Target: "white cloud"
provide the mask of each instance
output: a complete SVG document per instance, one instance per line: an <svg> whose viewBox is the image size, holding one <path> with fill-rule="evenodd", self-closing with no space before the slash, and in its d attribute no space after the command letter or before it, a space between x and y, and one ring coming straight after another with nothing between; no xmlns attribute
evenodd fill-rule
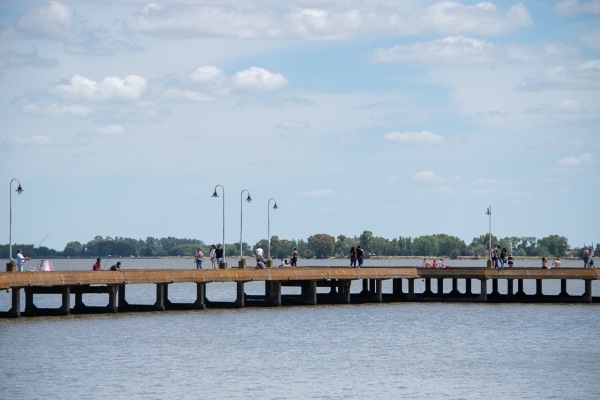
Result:
<svg viewBox="0 0 600 400"><path fill-rule="evenodd" d="M407 12L407 5L399 3L386 4L380 3L372 4L329 2L322 3L319 8L301 8L291 3L274 7L255 5L216 3L210 6L186 5L173 5L161 6L154 4L145 7L139 11L126 13L122 20L125 30L141 34L171 37L204 37L219 36L252 39L298 37L309 40L338 40L367 35L401 36L423 34L443 34L458 35L465 34L488 35L506 34L534 24L527 9L522 3L511 6L507 12L498 9L494 4L487 2L469 5L451 1L444 1L420 10Z"/></svg>
<svg viewBox="0 0 600 400"><path fill-rule="evenodd" d="M147 88L147 81L142 77L134 75L129 75L122 79L118 77L109 76L102 79L102 81L98 82L75 73L70 79L68 84L62 84L53 88L51 91L68 100L93 101L124 100L134 100L139 99L142 94Z"/></svg>
<svg viewBox="0 0 600 400"><path fill-rule="evenodd" d="M319 190L304 192L300 193L299 196L305 198L322 198L333 197L335 194L335 192L331 190L327 189L321 189Z"/></svg>
<svg viewBox="0 0 600 400"><path fill-rule="evenodd" d="M59 62L55 59L39 57L35 48L29 53L19 53L14 50L5 50L0 52L0 69L16 68L21 67L30 66L38 68L50 68L55 67Z"/></svg>
<svg viewBox="0 0 600 400"><path fill-rule="evenodd" d="M277 73L273 73L265 69L253 66L248 69L236 73L231 77L235 86L241 89L256 90L260 90L273 91L282 88L288 84L287 79L282 75Z"/></svg>
<svg viewBox="0 0 600 400"><path fill-rule="evenodd" d="M123 35L111 36L107 36L99 35L95 32L87 30L79 32L76 39L69 41L65 44L65 51L70 54L83 55L110 56L116 52L126 52L141 51L142 47L137 44L133 39Z"/></svg>
<svg viewBox="0 0 600 400"><path fill-rule="evenodd" d="M274 126L274 128L279 129L305 129L309 127L309 125L307 122L295 120L285 120Z"/></svg>
<svg viewBox="0 0 600 400"><path fill-rule="evenodd" d="M179 102L177 101L186 102L210 102L215 100L215 97L206 95L195 91L185 90L181 90L172 88L166 90L164 94L165 98L170 101Z"/></svg>
<svg viewBox="0 0 600 400"><path fill-rule="evenodd" d="M523 91L537 91L549 89L578 90L582 90L595 89L600 87L600 60L591 60L573 67L558 66L547 69L545 71L531 74L521 83L516 88Z"/></svg>
<svg viewBox="0 0 600 400"><path fill-rule="evenodd" d="M409 45L395 46L391 48L380 48L372 54L371 59L376 62L399 63L413 65L425 65L438 66L442 64L495 64L510 61L539 61L548 59L559 58L577 53L576 47L559 44L550 44L528 45L510 44L502 46L497 46L484 40L459 36L432 40L428 42L419 42Z"/></svg>
<svg viewBox="0 0 600 400"><path fill-rule="evenodd" d="M440 181L444 179L442 177L437 175L431 171L421 171L416 174L411 178L415 180L428 181Z"/></svg>
<svg viewBox="0 0 600 400"><path fill-rule="evenodd" d="M63 117L86 117L95 112L94 108L78 105L70 105L50 104L46 105L42 104L25 104L19 107L19 109L24 114L40 116Z"/></svg>
<svg viewBox="0 0 600 400"><path fill-rule="evenodd" d="M122 126L114 124L109 124L109 125L97 128L95 132L95 134L102 136L114 136L125 135L126 131Z"/></svg>
<svg viewBox="0 0 600 400"><path fill-rule="evenodd" d="M195 82L206 84L207 83L220 84L224 81L225 77L224 71L217 67L213 66L203 66L194 71L190 76L190 79Z"/></svg>
<svg viewBox="0 0 600 400"><path fill-rule="evenodd" d="M27 36L31 36L43 38L57 38L62 39L72 37L72 30L74 22L75 13L73 8L66 4L56 1L52 1L46 4L33 7L27 10L21 15L16 24L17 30Z"/></svg>
<svg viewBox="0 0 600 400"><path fill-rule="evenodd" d="M420 132L395 132L389 133L384 135L384 140L402 143L422 143L439 144L444 141L444 137L433 133L428 131L422 131Z"/></svg>
<svg viewBox="0 0 600 400"><path fill-rule="evenodd" d="M585 112L585 108L581 104L579 101L570 99L568 100L563 100L557 104L537 104L525 110L524 113L529 114L549 114L553 115L559 113L563 114L567 114L580 113Z"/></svg>
<svg viewBox="0 0 600 400"><path fill-rule="evenodd" d="M589 13L600 14L600 0L596 0L586 1L581 2L578 0L562 0L555 4L554 12L560 15L566 16L570 16L579 13Z"/></svg>
<svg viewBox="0 0 600 400"><path fill-rule="evenodd" d="M575 167L587 165L589 166L594 165L593 155L589 153L585 153L578 157L567 157L563 158L557 162L557 165L562 166L571 167Z"/></svg>

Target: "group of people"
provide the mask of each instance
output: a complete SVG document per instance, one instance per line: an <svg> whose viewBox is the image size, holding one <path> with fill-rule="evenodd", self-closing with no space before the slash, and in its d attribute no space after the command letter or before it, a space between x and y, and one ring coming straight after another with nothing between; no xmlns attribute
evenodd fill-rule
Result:
<svg viewBox="0 0 600 400"><path fill-rule="evenodd" d="M97 258L96 261L96 263L94 263L92 268L95 272L96 271L102 270L101 259L102 258ZM119 260L118 262L110 267L109 270L114 271L119 271L121 270L120 265L121 267L121 263Z"/></svg>
<svg viewBox="0 0 600 400"><path fill-rule="evenodd" d="M435 258L430 262L425 258L424 257L423 262L421 267L424 268L450 268L452 267L444 262L443 258L440 258L438 262Z"/></svg>
<svg viewBox="0 0 600 400"><path fill-rule="evenodd" d="M500 269L504 268L507 263L509 268L513 268L514 262L514 258L512 254L509 254L506 248L502 248L498 245L491 249L491 258L493 262L493 268Z"/></svg>
<svg viewBox="0 0 600 400"><path fill-rule="evenodd" d="M362 249L360 245L359 245L355 248L356 247L351 247L350 252L350 266L356 268L357 268L357 261L358 263L358 268L362 267L365 257L365 253L363 249Z"/></svg>
<svg viewBox="0 0 600 400"><path fill-rule="evenodd" d="M217 269L217 264L224 262L223 248L222 248L220 242L216 246L211 244L209 256L211 261L212 269ZM202 264L204 255L200 248L197 248L196 254L195 254L194 258L197 269L202 269Z"/></svg>
<svg viewBox="0 0 600 400"><path fill-rule="evenodd" d="M592 247L591 247L584 250L583 255L584 268L587 269L591 269L595 268L593 254L594 256L594 253Z"/></svg>

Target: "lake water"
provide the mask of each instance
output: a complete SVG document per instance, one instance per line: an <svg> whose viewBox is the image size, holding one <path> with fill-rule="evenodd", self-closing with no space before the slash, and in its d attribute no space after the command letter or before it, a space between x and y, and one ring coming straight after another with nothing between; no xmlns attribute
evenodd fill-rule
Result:
<svg viewBox="0 0 600 400"><path fill-rule="evenodd" d="M600 309L599 305L400 303L394 304L264 308L52 317L0 319L0 345L3 369L0 379L0 398L119 398L344 399L384 398L445 399L518 398L541 399L600 399ZM194 263L188 259L123 259L123 268L192 268ZM128 285L127 297L130 303L153 303L155 294L153 285ZM235 297L235 286L227 283L207 284L207 297L212 300L232 301ZM194 284L176 284L168 291L172 301L191 301L195 294ZM91 269L91 260L54 260L54 269ZM56 307L60 305L60 296L40 295L35 300L39 306ZM416 265L416 260L367 260L367 265ZM343 260L301 260L301 265L316 263L322 266L345 265ZM83 300L89 305L106 305L106 295L86 295ZM452 266L483 266L486 260L453 262ZM248 294L259 293L265 286L256 282L246 285ZM7 310L11 298L4 291L0 296L0 309ZM540 266L538 261L518 261L519 266ZM570 292L582 292L584 287L574 283L568 287ZM563 267L579 267L580 262L563 261ZM554 291L556 285L544 285L544 292ZM600 294L599 282L594 282L594 294ZM351 287L353 292L361 290L358 282Z"/></svg>

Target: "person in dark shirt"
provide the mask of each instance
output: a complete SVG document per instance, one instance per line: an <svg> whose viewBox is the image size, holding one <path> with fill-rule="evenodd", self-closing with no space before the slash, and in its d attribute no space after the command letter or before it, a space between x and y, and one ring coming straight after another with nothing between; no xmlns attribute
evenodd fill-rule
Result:
<svg viewBox="0 0 600 400"><path fill-rule="evenodd" d="M217 244L217 247L215 253L217 263L221 263L224 262L223 251L224 253L222 246L221 248L221 244Z"/></svg>
<svg viewBox="0 0 600 400"><path fill-rule="evenodd" d="M121 262L117 262L116 264L110 267L110 270L113 271L118 271L122 270L120 268Z"/></svg>

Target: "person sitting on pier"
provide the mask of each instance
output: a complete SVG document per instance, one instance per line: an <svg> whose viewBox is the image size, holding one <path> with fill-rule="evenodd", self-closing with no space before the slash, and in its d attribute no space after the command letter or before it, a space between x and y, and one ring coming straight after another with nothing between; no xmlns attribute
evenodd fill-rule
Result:
<svg viewBox="0 0 600 400"><path fill-rule="evenodd" d="M437 269L438 267L437 261L434 259L433 261L432 268Z"/></svg>
<svg viewBox="0 0 600 400"><path fill-rule="evenodd" d="M542 268L544 269L548 269L547 262L548 261L544 256L542 259Z"/></svg>
<svg viewBox="0 0 600 400"><path fill-rule="evenodd" d="M425 258L424 257L423 264L423 268L431 268L431 265L429 261Z"/></svg>
<svg viewBox="0 0 600 400"><path fill-rule="evenodd" d="M101 258L97 258L96 263L93 264L93 269L94 271L101 270Z"/></svg>
<svg viewBox="0 0 600 400"><path fill-rule="evenodd" d="M257 261L257 264L256 269L266 269L266 264L262 261Z"/></svg>
<svg viewBox="0 0 600 400"><path fill-rule="evenodd" d="M279 266L280 268L287 267L288 265L288 264L287 260L282 259L281 264Z"/></svg>
<svg viewBox="0 0 600 400"><path fill-rule="evenodd" d="M507 260L508 258L508 263L509 269L512 269L513 267L513 261L514 259L512 254L509 254Z"/></svg>
<svg viewBox="0 0 600 400"><path fill-rule="evenodd" d="M110 270L113 271L118 271L122 270L120 268L121 263L120 261L118 262L114 265L110 267Z"/></svg>
<svg viewBox="0 0 600 400"><path fill-rule="evenodd" d="M438 264L439 269L440 268L451 268L451 266L444 263L444 261L441 257Z"/></svg>
<svg viewBox="0 0 600 400"><path fill-rule="evenodd" d="M594 261L593 257L589 262L588 266L589 266L590 269L595 269Z"/></svg>
<svg viewBox="0 0 600 400"><path fill-rule="evenodd" d="M555 260L552 261L552 266L555 268L560 268L561 262L560 258L558 257L556 257Z"/></svg>

